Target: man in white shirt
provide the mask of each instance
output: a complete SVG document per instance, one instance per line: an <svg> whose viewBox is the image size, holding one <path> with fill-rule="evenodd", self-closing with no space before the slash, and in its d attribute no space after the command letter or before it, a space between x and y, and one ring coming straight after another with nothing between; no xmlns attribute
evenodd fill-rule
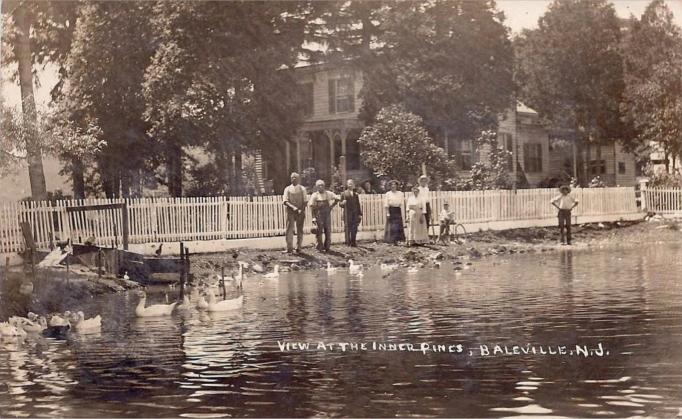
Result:
<svg viewBox="0 0 682 419"><path fill-rule="evenodd" d="M571 191L569 185L562 185L559 189L561 194L551 200L551 204L558 209L558 221L560 233L561 244L571 245L571 212L578 204L578 200L573 197L570 193Z"/></svg>
<svg viewBox="0 0 682 419"><path fill-rule="evenodd" d="M283 203L286 208L286 239L287 253L293 253L293 240L294 228L296 231L297 239L296 252L300 253L303 239L303 227L305 219L305 209L307 198L306 189L300 183L300 178L299 174L295 172L291 174L291 184L284 189L283 198Z"/></svg>

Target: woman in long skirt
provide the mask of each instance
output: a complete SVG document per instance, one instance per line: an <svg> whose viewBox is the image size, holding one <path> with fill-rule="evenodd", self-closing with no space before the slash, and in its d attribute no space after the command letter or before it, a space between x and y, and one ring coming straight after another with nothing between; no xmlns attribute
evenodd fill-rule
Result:
<svg viewBox="0 0 682 419"><path fill-rule="evenodd" d="M407 244L408 246L428 243L429 239L428 234L428 228L426 224L425 214L422 209L423 205L419 197L419 188L415 186L412 188L413 194L409 197L407 202L408 212L408 218L409 226L407 238Z"/></svg>
<svg viewBox="0 0 682 419"><path fill-rule="evenodd" d="M405 236L403 224L402 208L404 197L402 192L398 191L397 186L397 181L389 181L390 190L384 195L384 205L386 212L386 221L384 237L384 242L396 245L400 242L405 241Z"/></svg>

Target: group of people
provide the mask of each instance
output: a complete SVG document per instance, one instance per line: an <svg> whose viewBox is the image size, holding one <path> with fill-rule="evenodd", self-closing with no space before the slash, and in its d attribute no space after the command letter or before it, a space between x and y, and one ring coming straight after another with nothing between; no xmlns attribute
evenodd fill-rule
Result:
<svg viewBox="0 0 682 419"><path fill-rule="evenodd" d="M287 209L286 226L286 237L287 253L300 253L302 245L306 206L310 206L313 217L313 232L316 236L318 251L329 252L331 244L332 209L338 204L343 210L345 244L352 247L357 247L357 234L363 215L358 192L352 179L347 180L345 190L338 195L327 189L324 180L316 180L315 190L309 197L305 187L300 184L300 175L292 172L290 185L284 189L283 202ZM405 202L404 193L399 190L397 181L388 182L389 189L384 195L384 205L386 216L384 235L384 242L396 245L403 242L410 246L427 244L430 240L428 230L431 225L432 213L430 199L429 180L427 176L421 175L417 184L408 188L411 192ZM561 194L550 202L558 209L558 216L561 240L562 244L571 244L571 211L579 203L570 193L570 187L563 185L560 189ZM454 214L445 202L438 218L439 231L438 240L442 241L450 235L450 226L454 224ZM404 217L402 213L404 204L406 209L407 230L404 225ZM294 232L296 232L297 240L294 248Z"/></svg>
<svg viewBox="0 0 682 419"><path fill-rule="evenodd" d="M345 190L338 195L327 189L324 180L316 180L315 191L308 197L305 187L300 184L300 175L292 172L290 185L285 188L282 201L287 209L286 226L286 253L300 253L302 245L306 206L310 206L313 217L313 232L316 236L318 251L329 252L331 243L331 231L332 209L338 204L343 210L345 244L352 247L357 247L357 232L363 216L358 192L352 179L347 180ZM429 243L428 229L431 222L431 205L429 201L429 179L422 175L415 186L410 188L412 193L407 200L407 232L405 231L403 214L404 194L399 190L397 181L389 181L389 191L384 194L384 205L386 212L386 221L384 239L387 243L396 244L404 242L408 245L417 245ZM449 225L455 220L446 203L440 215L440 238L447 234ZM297 240L294 246L294 232Z"/></svg>

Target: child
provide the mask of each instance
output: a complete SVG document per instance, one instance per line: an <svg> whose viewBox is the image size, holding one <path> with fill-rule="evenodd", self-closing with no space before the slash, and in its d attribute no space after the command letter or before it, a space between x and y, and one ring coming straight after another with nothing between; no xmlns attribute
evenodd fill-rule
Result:
<svg viewBox="0 0 682 419"><path fill-rule="evenodd" d="M449 243L450 231L449 226L454 223L454 213L449 211L449 205L446 201L443 206L443 209L441 210L439 219L440 225L440 230L439 234L438 241L444 244L448 244L445 241L445 237L447 237Z"/></svg>
<svg viewBox="0 0 682 419"><path fill-rule="evenodd" d="M551 204L558 209L558 220L561 242L562 245L571 245L571 212L578 204L578 200L576 199L570 194L571 190L568 185L563 185L559 188L560 194L551 201ZM566 231L566 237L564 234L564 228Z"/></svg>

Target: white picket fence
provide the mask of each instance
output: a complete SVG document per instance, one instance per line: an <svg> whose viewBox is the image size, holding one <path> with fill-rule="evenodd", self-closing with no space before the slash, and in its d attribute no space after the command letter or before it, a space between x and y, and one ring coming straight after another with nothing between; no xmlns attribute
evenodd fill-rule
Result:
<svg viewBox="0 0 682 419"><path fill-rule="evenodd" d="M682 213L682 188L644 188L642 192L646 210L652 212L664 214Z"/></svg>
<svg viewBox="0 0 682 419"><path fill-rule="evenodd" d="M126 202L129 227L129 243L165 242L265 237L284 235L286 214L281 195L256 197L152 198L128 199L98 199L59 201L55 204L47 202L26 202L0 204L0 253L24 251L25 245L20 226L21 222L29 222L38 248L47 249L53 240L70 238L74 242L82 242L92 237L97 245L122 247L122 211L117 209L97 210L82 212L66 212L68 207ZM458 221L465 224L504 221L545 219L557 216L549 201L558 194L555 189L517 190L432 192L430 198L435 220L444 202L448 202ZM581 202L574 212L578 217L637 213L634 188L596 188L592 189L577 189L572 192ZM364 215L360 231L376 231L384 228L385 218L383 195L359 195ZM332 226L334 233L343 231L342 210L336 208L333 212ZM309 207L306 211L306 233L311 229L311 215Z"/></svg>

